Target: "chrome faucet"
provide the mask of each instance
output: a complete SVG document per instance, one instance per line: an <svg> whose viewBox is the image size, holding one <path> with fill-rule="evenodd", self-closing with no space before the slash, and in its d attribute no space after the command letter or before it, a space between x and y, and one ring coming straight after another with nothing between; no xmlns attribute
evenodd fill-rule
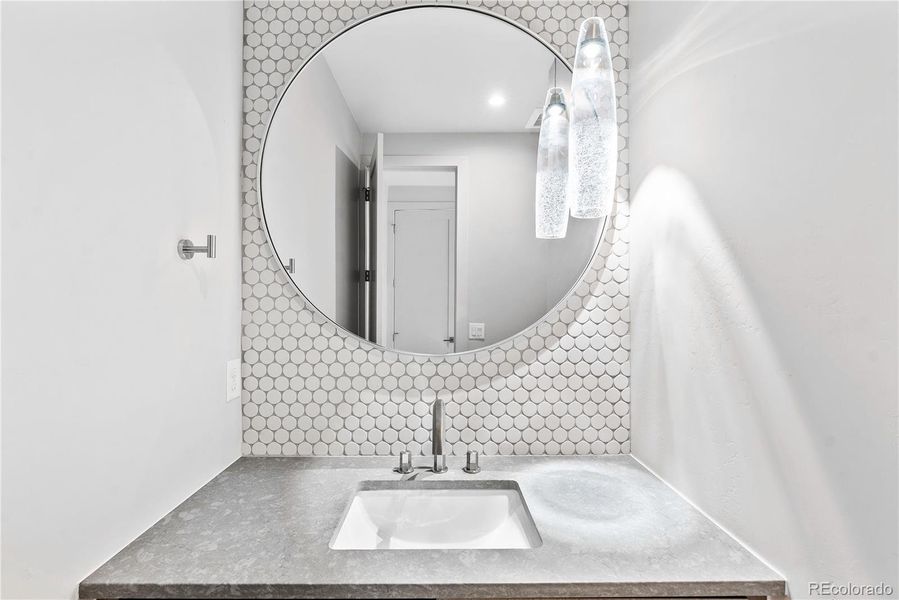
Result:
<svg viewBox="0 0 899 600"><path fill-rule="evenodd" d="M434 457L433 470L434 473L444 473L448 470L446 464L446 459L443 448L444 434L444 418L445 414L444 403L442 399L438 397L434 402L432 406L432 430L431 434L432 440L432 452Z"/></svg>

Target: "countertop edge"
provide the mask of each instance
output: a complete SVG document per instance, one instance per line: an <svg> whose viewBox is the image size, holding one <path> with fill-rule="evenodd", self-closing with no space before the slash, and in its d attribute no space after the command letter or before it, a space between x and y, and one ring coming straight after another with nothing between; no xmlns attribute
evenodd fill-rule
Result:
<svg viewBox="0 0 899 600"><path fill-rule="evenodd" d="M754 581L612 582L578 583L516 584L501 583L427 584L144 584L123 585L119 584L82 583L79 589L79 598L83 600L122 598L226 598L295 599L356 599L473 598L539 598L666 597L710 597L733 596L757 597L761 596L778 597L785 595L785 581L776 579Z"/></svg>

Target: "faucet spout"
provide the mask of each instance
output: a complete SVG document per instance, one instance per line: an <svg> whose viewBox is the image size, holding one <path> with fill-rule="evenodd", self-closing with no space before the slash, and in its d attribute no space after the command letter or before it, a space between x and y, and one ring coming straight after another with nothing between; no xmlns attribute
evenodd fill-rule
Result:
<svg viewBox="0 0 899 600"><path fill-rule="evenodd" d="M443 399L438 397L432 405L432 453L434 457L433 473L443 473L447 471L446 463L443 445L445 432L444 427L445 409Z"/></svg>

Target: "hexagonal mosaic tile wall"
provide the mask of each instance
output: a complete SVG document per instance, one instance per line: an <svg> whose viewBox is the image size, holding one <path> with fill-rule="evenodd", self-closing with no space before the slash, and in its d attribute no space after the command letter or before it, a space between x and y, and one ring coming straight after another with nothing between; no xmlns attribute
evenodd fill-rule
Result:
<svg viewBox="0 0 899 600"><path fill-rule="evenodd" d="M269 117L284 86L317 47L355 21L406 2L377 0L333 0L325 2L296 2L268 0L245 3L243 195L243 336L243 453L247 455L391 455L407 448L415 454L429 454L429 404L439 395L447 400L447 443L455 455L474 448L485 454L612 454L629 452L629 415L628 200L627 3L614 1L466 0L439 4L464 4L503 15L550 42L569 62L573 59L579 24L585 16L602 15L609 31L617 85L620 159L617 205L593 261L572 295L544 320L498 346L466 354L443 357L425 357L384 350L345 334L304 300L275 260L259 218L257 190L257 156Z"/></svg>

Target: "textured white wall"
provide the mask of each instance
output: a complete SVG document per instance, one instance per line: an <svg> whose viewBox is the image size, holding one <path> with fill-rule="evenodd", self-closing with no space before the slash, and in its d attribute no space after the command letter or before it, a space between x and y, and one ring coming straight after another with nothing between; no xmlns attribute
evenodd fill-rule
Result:
<svg viewBox="0 0 899 600"><path fill-rule="evenodd" d="M897 585L897 350L897 4L891 3L834 2L772 3L636 2L631 5L632 141L632 322L633 453L786 574L793 598L809 597L809 581Z"/></svg>
<svg viewBox="0 0 899 600"><path fill-rule="evenodd" d="M421 357L382 351L341 332L307 304L274 261L258 220L257 150L266 121L286 80L328 36L319 31L339 32L359 19L387 11L388 6L360 4L354 0L330 0L325 7L280 7L252 4L245 9L245 55L261 57L245 61L245 139L242 171L244 278L260 282L243 286L244 453L256 455L390 455L406 448L416 454L427 450L427 407L438 392L447 398L447 441L457 453L474 448L486 454L592 454L629 452L629 271L628 131L627 4L620 0L578 1L545 0L538 5L502 2L487 7L479 0L460 0L464 4L501 15L551 41L564 58L573 59L572 37L583 18L595 15L605 18L617 81L619 133L618 204L594 260L564 307L508 342L490 350L450 357ZM289 73L267 72L266 57L283 57L289 61ZM294 35L269 35L269 29L282 27ZM273 99L260 101L270 89L276 90Z"/></svg>
<svg viewBox="0 0 899 600"><path fill-rule="evenodd" d="M239 356L240 301L239 192L242 4L238 3L2 3L2 196L3 373L2 456L2 598L73 598L79 581L236 458L240 451L240 401L225 402L225 362ZM185 235L200 243L208 232L218 234L219 258L182 261L175 254L176 241Z"/></svg>

